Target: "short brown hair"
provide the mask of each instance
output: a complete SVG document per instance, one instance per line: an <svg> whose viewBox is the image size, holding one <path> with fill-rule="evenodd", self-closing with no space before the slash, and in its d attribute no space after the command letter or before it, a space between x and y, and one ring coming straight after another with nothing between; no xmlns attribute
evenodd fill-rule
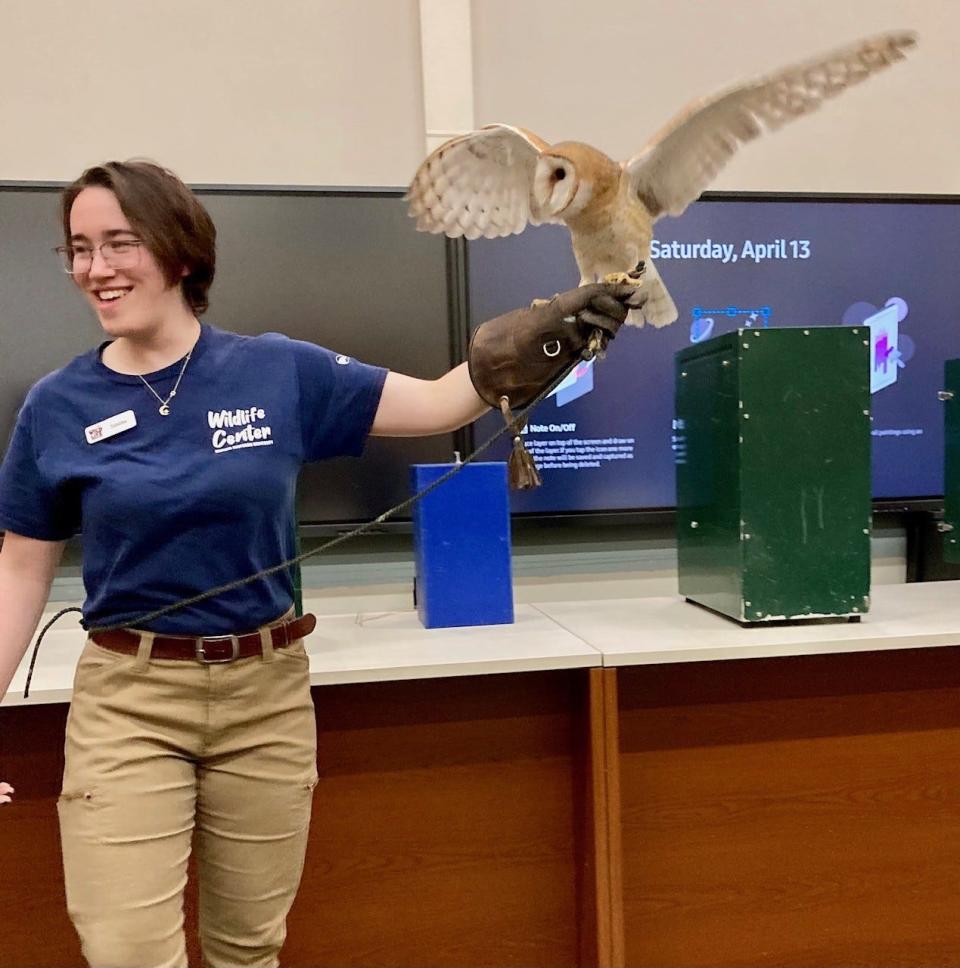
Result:
<svg viewBox="0 0 960 968"><path fill-rule="evenodd" d="M215 274L216 230L210 215L190 189L172 172L148 161L131 160L124 162L113 161L89 168L63 191L61 210L65 241L70 244L70 212L77 196L86 187L105 187L114 193L125 216L143 240L161 268L169 286L180 283L186 301L198 315L208 308L208 292ZM189 272L182 276L184 267Z"/></svg>

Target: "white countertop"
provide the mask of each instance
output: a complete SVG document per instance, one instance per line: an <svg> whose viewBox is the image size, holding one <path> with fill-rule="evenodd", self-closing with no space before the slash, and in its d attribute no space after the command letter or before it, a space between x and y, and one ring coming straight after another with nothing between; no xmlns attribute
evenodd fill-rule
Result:
<svg viewBox="0 0 960 968"><path fill-rule="evenodd" d="M423 629L415 610L322 617L305 644L311 659L311 681L314 685L593 667L602 665L602 655L580 638L563 629L531 605L516 606L514 624L452 628ZM309 599L303 607L309 611Z"/></svg>
<svg viewBox="0 0 960 968"><path fill-rule="evenodd" d="M529 605L516 606L514 624L455 628L423 629L415 610L319 615L317 629L306 639L312 685L321 685L594 667L603 664L600 653ZM22 697L33 644L27 652L12 681L2 705L69 702L74 670L85 641L85 633L77 624L78 615L72 613L62 618L47 634L41 646L28 699ZM304 609L310 611L310 599L305 598Z"/></svg>
<svg viewBox="0 0 960 968"><path fill-rule="evenodd" d="M591 603L566 602L538 604L538 608L562 628L583 639L602 652L604 666L612 666L918 648L960 645L960 581L882 585L873 590L870 611L858 621L746 627L678 597L620 599Z"/></svg>
<svg viewBox="0 0 960 968"><path fill-rule="evenodd" d="M933 647L960 645L960 581L877 586L874 590L871 611L858 623L819 623L744 629L735 622L684 601L680 596L588 600L517 605L513 625L424 630L414 609L320 615L316 631L305 642L311 661L311 683L321 685L609 666ZM86 637L71 613L50 630L41 647L28 700L22 696L32 645L17 671L3 705L69 702L74 668ZM303 605L311 611L309 595Z"/></svg>

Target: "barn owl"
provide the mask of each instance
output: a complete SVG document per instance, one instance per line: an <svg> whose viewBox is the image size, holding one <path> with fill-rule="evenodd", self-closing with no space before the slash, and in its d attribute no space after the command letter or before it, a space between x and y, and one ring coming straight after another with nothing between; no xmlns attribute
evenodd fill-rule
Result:
<svg viewBox="0 0 960 968"><path fill-rule="evenodd" d="M628 161L618 163L588 144L569 141L551 145L527 129L496 123L448 140L429 155L416 172L406 198L419 230L457 236L494 238L521 232L527 224L564 223L570 231L581 285L613 276L620 279L645 265L642 280L648 295L643 307L630 312L628 324L664 326L678 318L677 308L648 256L655 221L663 215L679 215L695 200L734 154L739 145L817 108L823 101L902 58L917 41L913 32L899 31L865 39L816 58L746 82L688 105Z"/></svg>

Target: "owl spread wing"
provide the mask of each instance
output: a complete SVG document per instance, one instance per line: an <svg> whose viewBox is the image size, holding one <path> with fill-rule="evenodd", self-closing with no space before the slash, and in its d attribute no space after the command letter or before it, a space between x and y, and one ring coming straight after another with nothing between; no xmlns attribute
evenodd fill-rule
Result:
<svg viewBox="0 0 960 968"><path fill-rule="evenodd" d="M435 149L419 167L406 196L410 215L417 218L417 229L455 237L463 235L470 239L481 237L494 238L521 232L528 223L537 224L542 220L532 208L531 188L537 161L547 143L532 133L516 127L497 124L452 139Z"/></svg>
<svg viewBox="0 0 960 968"><path fill-rule="evenodd" d="M809 61L736 86L711 98L698 100L687 106L625 166L632 189L655 218L662 214L679 215L708 185L741 145L767 130L776 130L785 122L813 111L825 100L906 56L904 52L916 44L916 34L904 31L869 38Z"/></svg>

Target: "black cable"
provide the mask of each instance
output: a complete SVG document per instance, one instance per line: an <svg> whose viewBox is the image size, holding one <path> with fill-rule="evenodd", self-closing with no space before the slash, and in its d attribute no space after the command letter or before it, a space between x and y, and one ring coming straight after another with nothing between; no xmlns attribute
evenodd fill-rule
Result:
<svg viewBox="0 0 960 968"><path fill-rule="evenodd" d="M119 624L86 628L88 634L111 631L131 627L139 627L173 611L195 604L291 567L372 529L419 501L447 481L463 467L472 462L508 431L515 433L530 410L551 394L582 361L592 359L595 353L591 347L602 344L602 338L594 336L580 359L575 360L556 377L525 407L516 414L513 423L507 423L465 458L420 491L381 514L376 518L330 540L312 550L249 576L211 589L201 594L180 600L164 607ZM27 699L40 644L45 634L60 617L72 611L83 613L81 608L73 606L61 610L48 621L37 637L28 670L23 696Z"/></svg>

